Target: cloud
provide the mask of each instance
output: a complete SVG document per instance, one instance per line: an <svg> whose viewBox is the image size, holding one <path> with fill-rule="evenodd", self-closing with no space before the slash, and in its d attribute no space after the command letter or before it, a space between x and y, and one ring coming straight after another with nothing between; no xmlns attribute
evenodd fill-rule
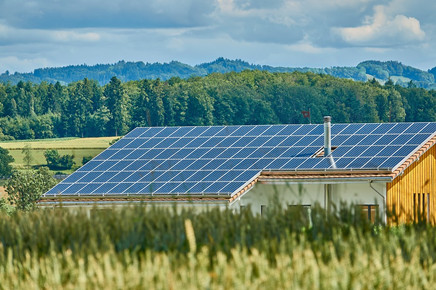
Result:
<svg viewBox="0 0 436 290"><path fill-rule="evenodd" d="M0 1L0 18L6 21L11 26L22 28L57 29L98 27L103 28L157 28L192 27L207 25L207 15L214 10L214 3L209 1L197 0L109 0L73 0L69 1L47 0L42 1L28 0L15 0L13 1Z"/></svg>
<svg viewBox="0 0 436 290"><path fill-rule="evenodd" d="M31 29L21 29L12 27L5 25L0 24L0 46L19 44L26 44L45 43L49 42L52 43L56 43L60 42L67 43L71 42L84 43L96 42L100 40L100 36L98 33L86 30L53 30Z"/></svg>
<svg viewBox="0 0 436 290"><path fill-rule="evenodd" d="M0 0L0 69L14 70L21 66L26 69L39 63L53 66L84 63L89 64L115 62L121 59L134 61L141 60L148 62L177 60L194 64L212 60L217 57L240 58L254 63L284 66L309 66L354 65L365 59L393 59L405 62L415 59L425 68L425 59L429 60L428 67L436 65L436 54L432 49L436 44L436 19L431 12L436 11L436 1L432 0L267 0L109 0L72 0L68 1L50 0Z"/></svg>
<svg viewBox="0 0 436 290"><path fill-rule="evenodd" d="M401 45L416 44L414 43L424 41L426 35L420 26L420 22L415 18L402 15L389 16L386 12L385 6L376 6L374 16L366 18L363 25L356 27L334 28L333 31L339 34L342 39L347 43L351 45L374 47L389 47Z"/></svg>

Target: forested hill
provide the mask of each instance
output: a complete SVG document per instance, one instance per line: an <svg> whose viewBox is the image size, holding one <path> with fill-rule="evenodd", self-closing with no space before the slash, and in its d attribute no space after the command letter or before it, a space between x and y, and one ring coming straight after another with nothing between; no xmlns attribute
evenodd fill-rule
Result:
<svg viewBox="0 0 436 290"><path fill-rule="evenodd" d="M139 126L199 126L241 124L285 124L308 123L301 112L311 110L311 123L322 123L323 116L330 115L334 123L365 122L403 122L436 121L436 90L428 90L411 86L406 88L389 81L382 85L374 80L363 82L337 78L326 74L316 74L309 72L277 73L255 70L251 71L247 70L239 73L211 74L204 77L195 77L186 79L174 78L165 81L144 79L136 81L123 82L113 76L109 83L103 86L92 80L85 79L65 85L59 84L20 82L16 85L0 83L0 140L23 139L35 139L76 136L107 136L122 135Z"/></svg>
<svg viewBox="0 0 436 290"><path fill-rule="evenodd" d="M193 66L175 61L168 63L157 63L129 62L121 61L115 64L83 65L70 66L55 68L45 68L37 69L32 73L12 73L6 72L0 75L0 82L16 84L20 81L38 83L42 82L67 84L87 78L91 80L95 80L101 85L107 84L114 75L123 82L144 79L156 79L167 80L173 77L178 77L184 79L195 76L205 76L212 73L240 72L244 70L259 70L273 72L309 72L326 74L341 78L352 79L358 81L366 81L374 78L382 84L390 79L397 85L408 86L413 82L414 86L430 89L436 88L436 67L428 71L425 71L393 61L384 62L376 61L365 61L353 67L309 68L276 67L264 65L253 65L241 60L231 60L220 58L212 62Z"/></svg>

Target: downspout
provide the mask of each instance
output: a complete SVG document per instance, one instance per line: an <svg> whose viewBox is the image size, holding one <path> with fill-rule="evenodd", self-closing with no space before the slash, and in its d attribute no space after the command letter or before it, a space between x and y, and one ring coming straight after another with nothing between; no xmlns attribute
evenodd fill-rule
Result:
<svg viewBox="0 0 436 290"><path fill-rule="evenodd" d="M324 116L324 157L331 157L331 117L329 116ZM329 214L331 211L331 203L332 185L330 184L325 184L324 187L324 198L325 208Z"/></svg>
<svg viewBox="0 0 436 290"><path fill-rule="evenodd" d="M373 180L370 180L369 184L372 189L382 198L383 202L383 210L384 214L383 219L385 224L387 223L387 219L386 204L385 196L383 195L372 186Z"/></svg>

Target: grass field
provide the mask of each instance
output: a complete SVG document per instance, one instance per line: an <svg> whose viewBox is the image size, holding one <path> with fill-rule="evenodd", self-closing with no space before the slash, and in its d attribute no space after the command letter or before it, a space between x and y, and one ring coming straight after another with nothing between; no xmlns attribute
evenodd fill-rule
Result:
<svg viewBox="0 0 436 290"><path fill-rule="evenodd" d="M44 152L49 149L57 149L60 155L71 154L75 156L74 160L77 166L82 166L82 158L85 156L90 156L94 157L108 147L111 141L118 137L101 137L99 138L61 138L37 140L25 140L0 142L0 147L4 148L9 150L10 154L14 157L15 161L12 165L17 168L21 168L25 167L25 163L23 161L23 157L22 150L26 145L30 145L32 152L32 157L33 159L31 165L36 166L46 165L46 161L44 156Z"/></svg>
<svg viewBox="0 0 436 290"><path fill-rule="evenodd" d="M19 213L9 216L0 213L0 289L433 289L436 284L436 228L424 224L408 225L393 227L371 224L359 214L354 215L343 207L338 215L331 216L316 208L311 212L312 224L308 223L304 210L269 210L262 216L253 214L248 210L238 213L213 209L207 212L197 213L187 210L156 208L142 206L130 207L126 206L119 208L92 209L82 210L49 209L26 213Z"/></svg>

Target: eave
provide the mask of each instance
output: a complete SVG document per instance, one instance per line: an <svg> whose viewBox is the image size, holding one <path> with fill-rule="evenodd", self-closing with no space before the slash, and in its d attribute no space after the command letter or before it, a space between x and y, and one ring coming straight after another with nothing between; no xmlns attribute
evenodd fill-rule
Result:
<svg viewBox="0 0 436 290"><path fill-rule="evenodd" d="M393 170L392 174L393 178L395 178L400 175L411 165L415 162L419 160L421 156L427 152L430 148L436 144L436 134L434 134L431 138L424 143L420 148L413 153L401 163L398 167Z"/></svg>
<svg viewBox="0 0 436 290"><path fill-rule="evenodd" d="M188 203L192 202L199 203L228 203L229 195L209 195L187 196L180 195L176 196L148 195L144 195L124 196L120 195L106 196L78 196L70 195L72 196L59 195L57 196L43 197L37 202L41 206L64 205L108 204L115 203L133 203L148 202L146 203L155 202L157 203L162 202L184 202Z"/></svg>
<svg viewBox="0 0 436 290"><path fill-rule="evenodd" d="M292 183L315 182L327 183L330 182L349 182L376 181L391 182L393 179L393 173L389 170L342 170L328 171L324 170L318 171L311 171L264 171L255 179L246 186L231 197L229 201L232 202L243 195L253 187L257 183L267 184L270 183Z"/></svg>

